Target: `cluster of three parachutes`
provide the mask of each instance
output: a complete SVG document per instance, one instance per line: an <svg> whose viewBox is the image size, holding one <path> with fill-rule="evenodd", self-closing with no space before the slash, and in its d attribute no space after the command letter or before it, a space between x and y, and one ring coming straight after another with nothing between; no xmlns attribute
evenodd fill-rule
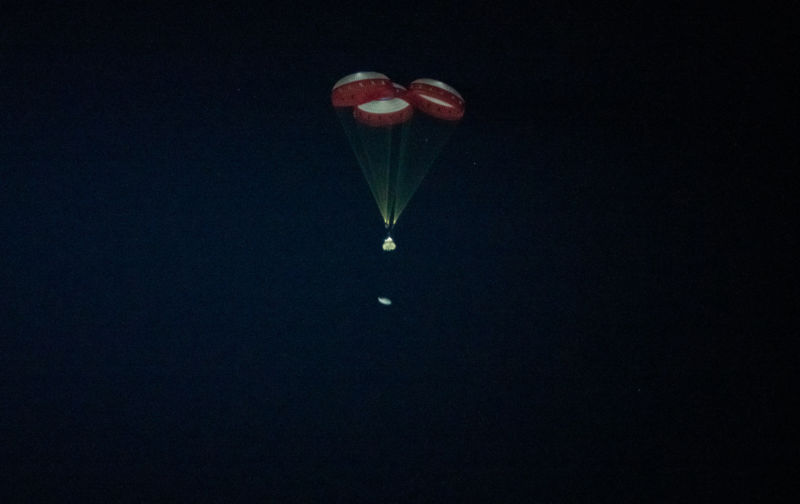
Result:
<svg viewBox="0 0 800 504"><path fill-rule="evenodd" d="M354 151L359 164L382 216L387 235L383 243L383 251L393 251L396 246L391 234L395 224L463 115L465 110L463 98L457 91L443 82L431 79L417 79L406 88L391 81L386 75L375 72L358 72L342 78L334 85L331 95L332 103Z"/></svg>

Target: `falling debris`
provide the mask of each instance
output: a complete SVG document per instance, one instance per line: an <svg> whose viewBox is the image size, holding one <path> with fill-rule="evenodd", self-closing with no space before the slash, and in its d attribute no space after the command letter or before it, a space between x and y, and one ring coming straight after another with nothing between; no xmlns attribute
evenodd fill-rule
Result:
<svg viewBox="0 0 800 504"><path fill-rule="evenodd" d="M389 298L383 297L377 297L378 301L383 305L388 306L392 304L392 302Z"/></svg>

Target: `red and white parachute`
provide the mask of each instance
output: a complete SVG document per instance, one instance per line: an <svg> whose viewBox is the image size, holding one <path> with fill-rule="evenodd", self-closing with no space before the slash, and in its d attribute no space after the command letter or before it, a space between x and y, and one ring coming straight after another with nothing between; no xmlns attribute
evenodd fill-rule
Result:
<svg viewBox="0 0 800 504"><path fill-rule="evenodd" d="M423 78L412 81L407 88L392 82L386 75L375 72L358 72L344 77L335 84L331 93L331 101L343 126L382 216L387 233L383 246L384 251L394 250L395 244L391 236L392 229L465 111L464 99L454 88L438 80Z"/></svg>

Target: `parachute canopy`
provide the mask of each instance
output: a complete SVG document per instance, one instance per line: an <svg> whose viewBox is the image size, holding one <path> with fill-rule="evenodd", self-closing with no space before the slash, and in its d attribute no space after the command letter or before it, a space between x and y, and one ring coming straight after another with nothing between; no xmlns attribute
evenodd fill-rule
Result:
<svg viewBox="0 0 800 504"><path fill-rule="evenodd" d="M391 236L394 226L465 111L464 100L456 90L443 82L431 79L417 79L406 88L391 81L386 75L375 72L358 72L342 78L334 85L331 95L332 103L348 138L383 219L387 234L382 248L387 251L394 250L396 245Z"/></svg>

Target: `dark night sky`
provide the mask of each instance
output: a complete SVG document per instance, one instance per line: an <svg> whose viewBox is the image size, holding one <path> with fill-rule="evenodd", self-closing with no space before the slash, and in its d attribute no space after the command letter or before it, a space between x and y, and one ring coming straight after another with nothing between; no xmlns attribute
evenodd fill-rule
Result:
<svg viewBox="0 0 800 504"><path fill-rule="evenodd" d="M797 451L788 441L796 355L788 350L796 337L797 277L790 265L798 238L791 225L796 157L783 117L794 58L778 13L649 6L633 10L565 3L514 8L397 4L391 9L366 8L363 3L277 6L255 8L105 8L88 4L3 8L0 47L0 458L3 502L789 502L796 493ZM420 76L443 79L466 97L467 114L396 227L397 252L381 254L382 223L328 98L334 81L357 70L378 70L405 84ZM375 300L385 294L395 301L388 309Z"/></svg>

